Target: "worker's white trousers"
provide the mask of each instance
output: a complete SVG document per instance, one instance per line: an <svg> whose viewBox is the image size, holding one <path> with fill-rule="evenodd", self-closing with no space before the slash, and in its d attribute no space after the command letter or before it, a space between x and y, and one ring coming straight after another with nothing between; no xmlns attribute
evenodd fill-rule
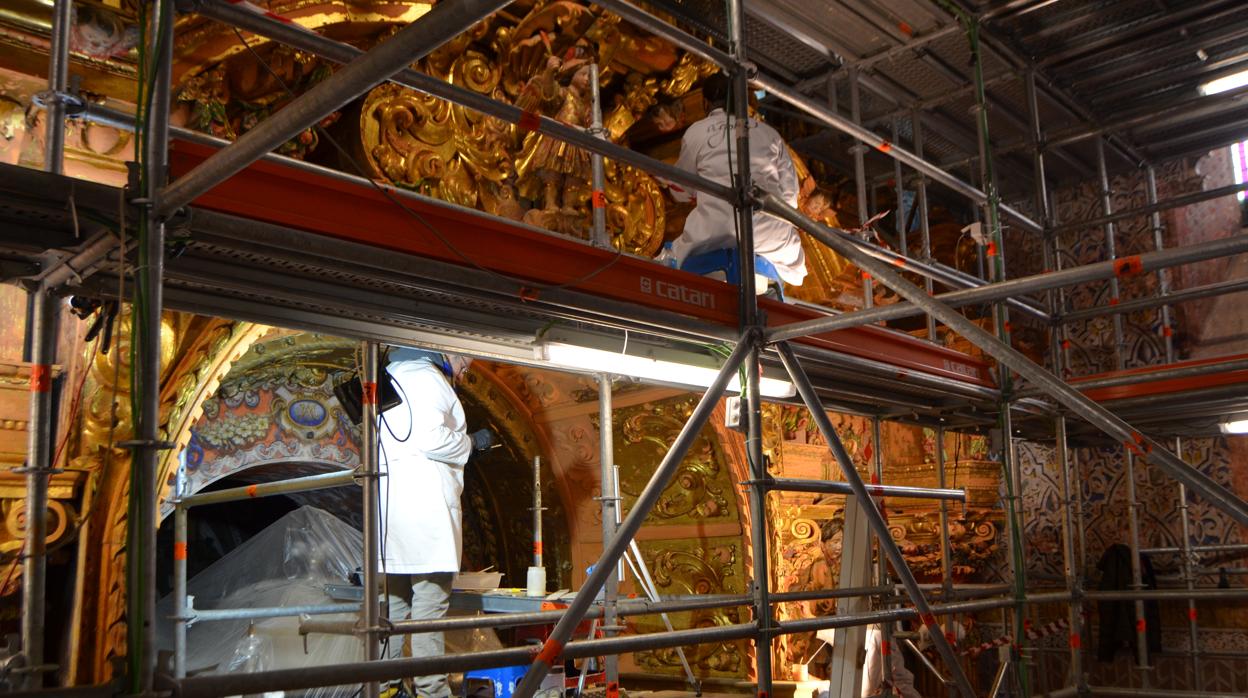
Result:
<svg viewBox="0 0 1248 698"><path fill-rule="evenodd" d="M422 620L443 618L447 612L454 574L450 572L423 574L386 574L386 587L390 621L396 621L405 619ZM391 636L384 658L393 659L402 657L403 640L405 636L410 644L411 657L442 656L445 652L444 633L438 632ZM447 698L451 696L446 674L413 677L414 693L422 698Z"/></svg>

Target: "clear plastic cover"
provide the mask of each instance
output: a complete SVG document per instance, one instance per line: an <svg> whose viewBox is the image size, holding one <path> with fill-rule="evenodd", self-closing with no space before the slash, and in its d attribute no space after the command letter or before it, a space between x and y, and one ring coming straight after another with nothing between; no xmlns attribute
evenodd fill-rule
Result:
<svg viewBox="0 0 1248 698"><path fill-rule="evenodd" d="M188 581L188 594L194 598L194 609L239 609L334 604L323 588L328 584L345 584L350 573L361 565L362 533L324 510L306 506L289 513ZM305 637L298 635L299 617L194 622L188 629L187 675L264 671L363 661L362 642L351 636L312 634ZM349 698L359 689L357 685L305 691L301 695ZM173 622L166 620L159 624L161 649L174 651ZM173 613L172 594L159 602L158 617L168 619ZM329 620L356 620L354 612L319 616Z"/></svg>

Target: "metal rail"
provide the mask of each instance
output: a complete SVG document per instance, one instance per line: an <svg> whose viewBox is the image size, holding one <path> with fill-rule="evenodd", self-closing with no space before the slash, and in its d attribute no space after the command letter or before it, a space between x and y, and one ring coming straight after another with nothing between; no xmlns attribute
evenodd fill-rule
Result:
<svg viewBox="0 0 1248 698"><path fill-rule="evenodd" d="M1126 271L1135 274L1248 252L1248 233L1211 241L1128 257L1128 264L1105 261L1048 273L1002 281L978 288L950 292L933 297L936 301L950 308L1002 300L1011 296L1030 294L1068 286L1111 278ZM769 341L785 341L808 335L923 314L926 309L912 302L899 302L894 304L806 321L771 330L768 335ZM843 240L844 233L828 228L828 232Z"/></svg>

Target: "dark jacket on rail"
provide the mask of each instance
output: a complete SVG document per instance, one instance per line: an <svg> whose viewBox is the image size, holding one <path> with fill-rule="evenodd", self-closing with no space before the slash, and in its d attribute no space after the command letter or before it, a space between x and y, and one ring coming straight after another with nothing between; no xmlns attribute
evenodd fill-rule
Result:
<svg viewBox="0 0 1248 698"><path fill-rule="evenodd" d="M1136 637L1134 601L1099 601L1097 605L1099 614L1098 659L1106 662L1113 661L1115 654L1121 649L1136 649ZM1130 590L1132 580L1130 547L1120 544L1115 544L1108 547L1098 562L1098 570L1102 573L1098 589L1103 591ZM1160 617L1158 601L1145 601L1144 606L1147 644L1150 653L1161 652ZM1156 589L1158 584L1148 555L1141 555L1141 581L1146 589Z"/></svg>

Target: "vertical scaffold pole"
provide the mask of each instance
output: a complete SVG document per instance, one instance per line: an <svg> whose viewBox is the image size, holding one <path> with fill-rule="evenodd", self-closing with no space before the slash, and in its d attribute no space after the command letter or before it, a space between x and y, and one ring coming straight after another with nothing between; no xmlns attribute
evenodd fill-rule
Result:
<svg viewBox="0 0 1248 698"><path fill-rule="evenodd" d="M1099 195L1102 211L1105 216L1113 216L1112 192L1110 186L1104 149L1104 139L1098 138L1096 142L1097 163L1099 182ZM1121 370L1125 367L1124 354L1124 336L1122 314L1115 313L1111 316L1113 331L1115 370ZM1116 258L1116 225L1111 221L1104 224L1104 245L1106 260L1113 262ZM1117 304L1120 299L1120 286L1117 276L1109 278L1110 304Z"/></svg>
<svg viewBox="0 0 1248 698"><path fill-rule="evenodd" d="M382 584L379 573L380 543L380 509L378 405L379 350L377 342L364 342L361 382L362 386L362 442L361 457L363 528L363 583L364 591L360 613L366 660L371 662L380 659L380 596ZM364 698L378 698L380 687L376 681L364 684Z"/></svg>
<svg viewBox="0 0 1248 698"><path fill-rule="evenodd" d="M173 553L173 582L174 668L174 679L186 678L187 645L187 631L190 618L187 600L188 564L187 556L188 530L188 509L181 504L181 498L186 495L187 482L184 462L180 461L175 482L174 534Z"/></svg>
<svg viewBox="0 0 1248 698"><path fill-rule="evenodd" d="M161 440L160 393L165 217L158 213L160 191L167 179L174 9L172 0L152 2L147 72L151 88L140 107L146 114L143 147L144 159L144 217L136 293L139 300L136 306L140 393L136 440L123 444L134 448L130 517L128 524L127 554L129 558L127 627L130 657L130 689L144 695L152 692L157 668L156 615L157 472L163 451L173 446Z"/></svg>
<svg viewBox="0 0 1248 698"><path fill-rule="evenodd" d="M1189 508L1186 486L1180 482L1177 486L1178 508L1180 515L1180 527L1182 564L1185 587L1190 590L1195 588L1194 563L1189 518ZM1204 686L1201 666L1196 601L1188 598L1187 608L1190 659L1193 681L1191 685L1199 691ZM1164 341L1166 364L1175 362L1172 307L1168 304L1159 306L1160 331ZM1163 228L1160 212L1153 212L1150 217L1155 250L1164 250ZM1147 201L1148 205L1155 205L1158 199L1155 167L1151 166L1146 167ZM1157 271L1158 281L1158 295L1164 297L1170 294L1170 280L1168 270L1162 269ZM1174 452L1178 457L1183 458L1183 443L1180 437L1174 439Z"/></svg>
<svg viewBox="0 0 1248 698"><path fill-rule="evenodd" d="M594 245L604 248L611 248L611 241L606 231L606 212L604 158L600 153L591 153L592 181L591 203L592 219L591 239ZM591 76L592 118L590 133L599 138L605 138L602 116L599 67L596 63L590 65Z"/></svg>
<svg viewBox="0 0 1248 698"><path fill-rule="evenodd" d="M21 649L25 656L27 673L25 687L32 690L42 688L44 675L43 656L45 637L47 515L49 482L53 469L52 433L53 429L52 370L55 357L58 300L42 283L30 290L32 303L31 323L27 330L31 340L29 428L25 469L26 491L24 518L24 536L21 550L22 566Z"/></svg>
<svg viewBox="0 0 1248 698"><path fill-rule="evenodd" d="M891 698L893 694L893 679L891 654L893 650L893 622L881 622L881 645L880 652L883 669L884 689L880 698ZM884 481L883 469L884 465L884 444L881 418L877 415L872 418L874 483L882 485ZM887 542L877 539L877 548L876 587L888 585L888 563L882 548ZM880 497L878 502L873 502L872 506L877 506L888 520L884 497ZM898 172L900 168L899 161L896 161ZM943 529L947 532L947 526Z"/></svg>
<svg viewBox="0 0 1248 698"><path fill-rule="evenodd" d="M613 457L613 393L612 380L610 374L598 374L599 396L600 476L601 513L604 550L615 535L619 503ZM618 601L620 573L608 575L605 582L603 603L604 607L602 630L605 637L614 637L619 631L616 605ZM605 658L605 678L607 686L607 698L616 698L619 686L619 655L609 654Z"/></svg>
<svg viewBox="0 0 1248 698"><path fill-rule="evenodd" d="M43 100L46 106L45 121L45 171L57 174L63 173L66 116L69 84L68 70L70 62L69 49L72 24L73 0L56 0L54 6L49 58L48 90Z"/></svg>
<svg viewBox="0 0 1248 698"><path fill-rule="evenodd" d="M850 147L853 158L859 225L864 225L869 218L868 190L865 171L865 154L867 147L862 143L856 143ZM851 119L857 126L861 124L860 86L859 73L855 66L850 66L848 74L850 89L850 99ZM863 308L872 308L874 303L873 288L873 281L869 275L863 272L862 283L864 298Z"/></svg>
<svg viewBox="0 0 1248 698"><path fill-rule="evenodd" d="M735 145L735 213L737 222L740 288L740 325L743 336L754 342L747 349L744 359L743 411L746 422L746 455L752 484L750 490L753 604L758 630L755 643L757 691L758 698L769 698L772 694L772 610L770 600L770 570L767 534L767 492L763 481L769 476L762 449L762 416L759 389L760 365L760 348L755 331L759 324L754 268L753 211L750 195L752 184L749 129L749 69L745 41L745 12L743 0L728 0L729 37L735 65L731 76L730 133Z"/></svg>
<svg viewBox="0 0 1248 698"><path fill-rule="evenodd" d="M915 171L917 216L920 224L921 248L921 261L926 264L930 264L934 261L932 257L927 189L927 177L920 171ZM921 116L917 110L912 110L911 115L913 142L916 154L919 158L923 158L923 142ZM937 342L935 318L930 314L925 314L927 333L927 339L932 342ZM934 294L933 280L929 276L924 275L924 288L929 296Z"/></svg>

